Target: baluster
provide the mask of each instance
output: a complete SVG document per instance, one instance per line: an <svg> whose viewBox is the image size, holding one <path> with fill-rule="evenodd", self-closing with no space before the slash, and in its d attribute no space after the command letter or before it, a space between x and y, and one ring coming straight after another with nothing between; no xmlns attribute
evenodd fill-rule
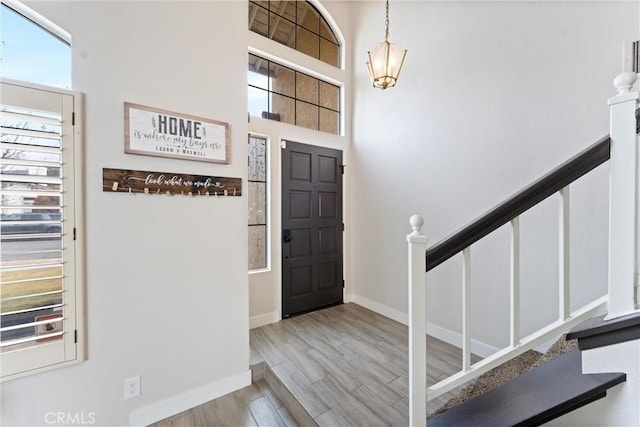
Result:
<svg viewBox="0 0 640 427"><path fill-rule="evenodd" d="M510 336L511 346L516 347L520 341L520 322L519 311L520 289L520 234L519 217L515 217L511 222L510 269L510 326L511 330Z"/></svg>
<svg viewBox="0 0 640 427"><path fill-rule="evenodd" d="M570 194L569 185L559 191L560 197L559 235L559 320L564 321L570 317L570 224Z"/></svg>
<svg viewBox="0 0 640 427"><path fill-rule="evenodd" d="M409 374L409 398L410 426L426 426L426 310L426 250L427 238L420 232L425 220L419 215L413 215L409 221L413 230L407 237L409 268Z"/></svg>
<svg viewBox="0 0 640 427"><path fill-rule="evenodd" d="M463 250L463 300L462 306L463 318L462 334L463 338L462 353L463 351L463 359L462 370L465 372L469 370L471 365L471 332L470 328L471 308L470 302L471 284L471 264L470 247L468 247Z"/></svg>

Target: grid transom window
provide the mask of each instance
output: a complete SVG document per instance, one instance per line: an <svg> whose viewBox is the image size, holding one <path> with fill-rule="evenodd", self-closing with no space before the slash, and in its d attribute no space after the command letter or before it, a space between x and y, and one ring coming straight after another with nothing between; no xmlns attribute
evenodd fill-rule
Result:
<svg viewBox="0 0 640 427"><path fill-rule="evenodd" d="M334 134L340 134L340 87L252 54L249 54L248 67L249 97L249 115L265 118Z"/></svg>
<svg viewBox="0 0 640 427"><path fill-rule="evenodd" d="M340 67L340 45L333 31L325 19L312 4L306 1L286 1L250 0L249 5L249 29L253 32L260 34L286 46L290 47L319 60L336 67Z"/></svg>

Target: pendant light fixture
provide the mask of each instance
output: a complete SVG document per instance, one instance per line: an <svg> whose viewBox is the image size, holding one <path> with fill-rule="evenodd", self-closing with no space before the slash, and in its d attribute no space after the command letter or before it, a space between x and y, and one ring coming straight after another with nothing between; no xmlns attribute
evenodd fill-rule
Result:
<svg viewBox="0 0 640 427"><path fill-rule="evenodd" d="M367 64L370 79L374 88L384 89L395 86L407 51L399 45L388 42L389 32L389 0L386 1L385 40L377 46L373 52L369 51L368 56L369 60Z"/></svg>

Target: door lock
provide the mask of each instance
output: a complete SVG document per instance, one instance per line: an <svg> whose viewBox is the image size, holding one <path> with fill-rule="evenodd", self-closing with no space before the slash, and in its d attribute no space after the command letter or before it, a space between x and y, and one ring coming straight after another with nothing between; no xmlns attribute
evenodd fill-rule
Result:
<svg viewBox="0 0 640 427"><path fill-rule="evenodd" d="M288 243L291 242L292 238L291 234L291 230L287 229L284 229L283 232L283 241L284 243Z"/></svg>

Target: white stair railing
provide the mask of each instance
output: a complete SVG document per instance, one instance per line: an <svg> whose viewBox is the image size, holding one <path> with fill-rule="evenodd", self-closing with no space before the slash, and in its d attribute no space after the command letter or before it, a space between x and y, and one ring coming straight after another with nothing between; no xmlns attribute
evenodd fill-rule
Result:
<svg viewBox="0 0 640 427"><path fill-rule="evenodd" d="M471 270L470 266L471 246L463 248L462 337L462 369L457 373L427 388L426 383L427 352L426 347L426 238L421 231L424 220L418 215L412 216L410 221L413 231L407 237L409 248L409 401L411 426L426 426L426 402L467 382L503 363L565 332L574 326L606 310L610 319L635 312L637 307L640 261L638 228L639 180L639 155L635 113L638 108L639 94L631 91L637 77L635 73L623 73L615 79L614 84L619 93L609 100L611 111L611 142L609 280L608 294L572 312L570 308L570 246L570 191L568 185L559 191L559 277L558 283L559 301L558 320L525 337L520 337L519 297L520 287L520 244L519 215L511 220L510 309L510 345L476 363L471 363L470 309Z"/></svg>
<svg viewBox="0 0 640 427"><path fill-rule="evenodd" d="M604 296L572 312L569 311L569 278L568 221L568 191L565 187L561 192L564 201L561 205L560 258L561 267L558 285L560 296L559 318L554 322L525 337L520 338L519 289L520 278L519 235L519 216L511 221L512 230L511 253L510 344L504 348L474 364L471 363L471 335L470 331L471 293L471 270L470 266L471 248L467 247L463 250L462 335L462 369L457 373L427 388L426 379L427 354L426 347L426 237L420 232L424 221L418 214L411 217L413 232L407 236L409 247L409 392L410 426L426 426L426 401L433 399L475 378L507 361L556 337L582 322L605 311L608 297Z"/></svg>

